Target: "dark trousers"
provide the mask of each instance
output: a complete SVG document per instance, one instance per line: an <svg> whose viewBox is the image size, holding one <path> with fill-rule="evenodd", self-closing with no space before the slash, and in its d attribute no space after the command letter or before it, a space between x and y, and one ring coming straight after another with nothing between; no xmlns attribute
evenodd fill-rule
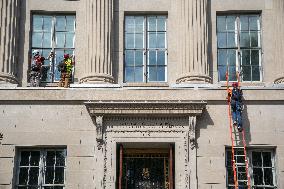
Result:
<svg viewBox="0 0 284 189"><path fill-rule="evenodd" d="M236 103L233 105L231 105L232 112L232 116L233 122L236 122L237 123L237 127L240 128L242 128L242 106L237 100Z"/></svg>

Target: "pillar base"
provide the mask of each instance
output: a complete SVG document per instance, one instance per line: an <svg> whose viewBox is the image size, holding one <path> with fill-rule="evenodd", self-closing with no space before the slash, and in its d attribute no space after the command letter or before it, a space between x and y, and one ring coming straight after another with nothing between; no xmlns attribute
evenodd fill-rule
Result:
<svg viewBox="0 0 284 189"><path fill-rule="evenodd" d="M278 79L274 80L274 84L284 84L284 77L279 77L281 78L276 78Z"/></svg>
<svg viewBox="0 0 284 189"><path fill-rule="evenodd" d="M80 83L92 83L90 84L96 83L94 84L101 83L114 83L114 79L113 76L106 74L92 74L94 75L89 75L81 78L80 81Z"/></svg>
<svg viewBox="0 0 284 189"><path fill-rule="evenodd" d="M183 76L176 80L176 83L212 83L212 79L211 77L207 75L197 74L188 74L184 76Z"/></svg>
<svg viewBox="0 0 284 189"><path fill-rule="evenodd" d="M19 82L18 81L16 77L10 74L5 73L1 72L0 73L0 85L6 85L4 86L9 85L11 84L12 85L18 85Z"/></svg>

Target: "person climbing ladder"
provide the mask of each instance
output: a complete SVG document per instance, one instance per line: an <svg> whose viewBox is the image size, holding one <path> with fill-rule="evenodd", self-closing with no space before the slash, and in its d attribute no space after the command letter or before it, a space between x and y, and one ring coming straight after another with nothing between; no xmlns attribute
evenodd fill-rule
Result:
<svg viewBox="0 0 284 189"><path fill-rule="evenodd" d="M237 82L236 82L232 84L233 88L228 94L228 99L230 99L231 110L232 114L233 125L236 126L237 126L239 132L242 132L243 128L242 119L242 115L243 105L242 101L243 95L242 91L239 87Z"/></svg>

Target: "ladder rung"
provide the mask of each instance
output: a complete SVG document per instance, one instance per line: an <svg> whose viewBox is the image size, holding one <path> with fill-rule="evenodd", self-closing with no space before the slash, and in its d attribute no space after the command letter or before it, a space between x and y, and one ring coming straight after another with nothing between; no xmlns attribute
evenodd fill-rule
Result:
<svg viewBox="0 0 284 189"><path fill-rule="evenodd" d="M244 147L233 146L235 147L232 148L240 148L244 149Z"/></svg>

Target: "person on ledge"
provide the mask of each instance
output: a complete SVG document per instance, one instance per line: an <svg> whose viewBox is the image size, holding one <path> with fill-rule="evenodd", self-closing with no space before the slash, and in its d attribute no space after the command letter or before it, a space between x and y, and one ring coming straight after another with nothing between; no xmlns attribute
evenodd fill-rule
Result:
<svg viewBox="0 0 284 189"><path fill-rule="evenodd" d="M42 66L43 65L45 60L53 57L53 53L52 50L47 58L46 58L40 55L40 54L39 50L33 50L32 55L33 56L32 59L30 74L29 73L30 79L30 86L33 87L39 87L41 82L41 78Z"/></svg>
<svg viewBox="0 0 284 189"><path fill-rule="evenodd" d="M239 132L242 132L243 129L242 118L243 103L242 102L243 94L241 89L239 89L238 84L237 82L236 82L232 84L233 89L229 92L228 96L229 95L230 102L232 115L233 123L234 126L237 126Z"/></svg>
<svg viewBox="0 0 284 189"><path fill-rule="evenodd" d="M73 65L74 65L73 57L68 54L64 54L64 60L60 62L59 66L58 64L58 69L61 73L60 78L59 84L58 82L58 87L62 87L66 88L69 87L71 78L72 76Z"/></svg>

